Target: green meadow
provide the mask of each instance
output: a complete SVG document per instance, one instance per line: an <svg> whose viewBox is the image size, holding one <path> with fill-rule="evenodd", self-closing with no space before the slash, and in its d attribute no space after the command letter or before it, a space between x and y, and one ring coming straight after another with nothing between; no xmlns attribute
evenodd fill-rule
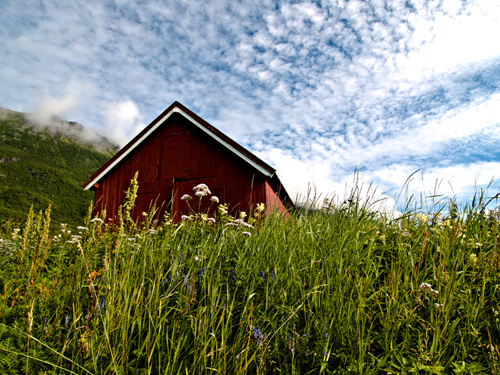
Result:
<svg viewBox="0 0 500 375"><path fill-rule="evenodd" d="M424 210L408 201L403 214L394 218L376 211L353 195L347 204L337 205L326 202L322 208L293 211L286 217L275 213L265 217L261 209L236 218L230 216L230 208L220 205L214 218L196 212L197 197L190 201L194 213L180 223L172 223L168 216L155 223L153 213L145 213L140 224L133 221L130 214L134 200L134 182L118 219L112 224L103 217L93 219L90 212L78 228L65 225L55 228L50 223L50 207L41 213L31 211L22 226L2 234L0 245L0 373L5 374L439 374L500 374L500 232L498 211L485 209L497 202L480 193L466 206L459 209L451 199Z"/></svg>

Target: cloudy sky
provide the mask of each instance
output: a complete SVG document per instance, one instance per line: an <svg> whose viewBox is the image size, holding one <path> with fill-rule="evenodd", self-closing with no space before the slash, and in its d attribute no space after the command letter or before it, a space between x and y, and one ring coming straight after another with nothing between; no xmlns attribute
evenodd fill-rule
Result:
<svg viewBox="0 0 500 375"><path fill-rule="evenodd" d="M456 196L461 203L500 175L500 2L488 0L341 0L321 1L215 0L193 1L167 0L98 0L0 0L0 106L19 111L57 114L101 133L123 145L176 99L274 167L291 196L305 195L310 185L320 194L343 196L345 186L352 182L355 169L366 188L370 183L393 204L408 177L418 170L408 187L409 194ZM494 180L488 195L498 194L500 184Z"/></svg>

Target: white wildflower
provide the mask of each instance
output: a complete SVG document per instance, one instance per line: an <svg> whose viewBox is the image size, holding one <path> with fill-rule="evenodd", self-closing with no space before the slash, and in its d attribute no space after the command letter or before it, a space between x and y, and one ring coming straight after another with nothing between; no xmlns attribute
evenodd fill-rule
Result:
<svg viewBox="0 0 500 375"><path fill-rule="evenodd" d="M215 218L211 217L207 219L208 222L213 224L217 223L216 222Z"/></svg>
<svg viewBox="0 0 500 375"><path fill-rule="evenodd" d="M195 192L202 192L206 193L203 195L211 194L211 193L207 185L202 183L194 187L193 190Z"/></svg>
<svg viewBox="0 0 500 375"><path fill-rule="evenodd" d="M104 221L100 218L96 217L92 219L91 218L90 223L97 223L102 224L103 222Z"/></svg>
<svg viewBox="0 0 500 375"><path fill-rule="evenodd" d="M81 226L77 226L76 229L79 230L83 231L87 231L90 230L86 227Z"/></svg>
<svg viewBox="0 0 500 375"><path fill-rule="evenodd" d="M192 199L192 197L190 195L186 194L184 194L181 198L182 201L186 201L186 202Z"/></svg>
<svg viewBox="0 0 500 375"><path fill-rule="evenodd" d="M250 237L251 235L251 233L245 231L241 233L244 235Z"/></svg>
<svg viewBox="0 0 500 375"><path fill-rule="evenodd" d="M182 221L191 220L191 219L190 217L186 215L182 215L181 218Z"/></svg>
<svg viewBox="0 0 500 375"><path fill-rule="evenodd" d="M206 196L207 194L207 192L203 191L197 191L195 194L196 196L200 198Z"/></svg>
<svg viewBox="0 0 500 375"><path fill-rule="evenodd" d="M434 303L434 307L438 310L442 308L443 305L438 303Z"/></svg>
<svg viewBox="0 0 500 375"><path fill-rule="evenodd" d="M424 292L432 290L432 285L428 283L421 283L421 284L419 288Z"/></svg>
<svg viewBox="0 0 500 375"><path fill-rule="evenodd" d="M430 293L434 295L438 295L439 293L439 291L432 289L432 285L428 283L422 283L419 288L424 293Z"/></svg>
<svg viewBox="0 0 500 375"><path fill-rule="evenodd" d="M241 219L238 219L234 220L234 223L241 226L249 228L254 229L254 227L252 225L245 222Z"/></svg>
<svg viewBox="0 0 500 375"><path fill-rule="evenodd" d="M215 196L213 196L210 198L210 202L211 201L215 203L219 203L219 198Z"/></svg>

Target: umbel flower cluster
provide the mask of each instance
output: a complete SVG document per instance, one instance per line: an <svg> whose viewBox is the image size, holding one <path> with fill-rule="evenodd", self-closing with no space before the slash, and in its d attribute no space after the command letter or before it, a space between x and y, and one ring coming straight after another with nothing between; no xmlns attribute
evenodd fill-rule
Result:
<svg viewBox="0 0 500 375"><path fill-rule="evenodd" d="M208 195L212 193L211 192L206 184L199 184L193 188L193 192L194 191L196 196L200 197L200 198Z"/></svg>
<svg viewBox="0 0 500 375"><path fill-rule="evenodd" d="M239 213L239 218L235 218L229 214L228 204L219 204L219 198L213 194L210 198L211 203L217 205L218 220L213 217L209 217L209 212L196 212L189 202L194 198L188 194L184 194L180 199L188 204L193 215L181 215L181 220L185 222L192 221L199 221L205 224L216 224L216 221L223 223L225 228L232 227L239 228L242 235L250 237L251 233L247 230L254 229L252 224L258 221L261 217L265 209L265 203L258 203L254 211L248 218L248 222L244 222L248 215L243 211ZM199 197L200 203L202 198L211 195L211 192L209 188L206 184L201 183L192 188L195 196Z"/></svg>
<svg viewBox="0 0 500 375"><path fill-rule="evenodd" d="M202 198L206 196L211 194L211 192L207 185L202 183L198 185L193 188L194 194L201 199ZM183 201L187 202L193 199L192 198L189 194L184 194L181 198L182 202ZM214 196L213 195L210 199L213 203L218 203L219 201L218 197Z"/></svg>

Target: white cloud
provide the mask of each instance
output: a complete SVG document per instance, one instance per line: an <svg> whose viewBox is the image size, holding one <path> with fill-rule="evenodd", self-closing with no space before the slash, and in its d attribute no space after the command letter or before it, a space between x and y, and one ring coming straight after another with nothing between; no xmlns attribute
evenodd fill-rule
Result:
<svg viewBox="0 0 500 375"><path fill-rule="evenodd" d="M312 204L319 208L324 200L328 199L336 205L341 205L353 196L362 204L371 209L395 214L394 198L382 193L376 184L366 181L360 173L353 170L332 179L332 165L326 160L319 158L312 160L301 160L278 149L271 149L258 153L258 156L279 167L279 176L291 198L299 204Z"/></svg>
<svg viewBox="0 0 500 375"><path fill-rule="evenodd" d="M450 199L456 199L460 202L464 203L472 200L474 194L489 188L485 197L491 197L499 192L499 184L495 177L500 169L500 162L493 162L487 161L440 167L431 166L418 170L415 165L403 164L393 165L375 170L369 172L367 177L392 190L397 187L397 195L393 196L398 199L398 206L404 206L411 196L414 204L421 205L428 210L432 208L433 196L436 202L440 200L445 203Z"/></svg>
<svg viewBox="0 0 500 375"><path fill-rule="evenodd" d="M104 114L105 120L105 132L109 139L121 146L123 146L127 143L144 128L144 124L141 121L141 116L137 106L132 100L127 100L119 102L110 103L106 106Z"/></svg>
<svg viewBox="0 0 500 375"><path fill-rule="evenodd" d="M73 77L64 88L60 96L53 96L48 89L43 90L39 97L36 107L29 115L29 119L37 125L44 127L49 127L54 117L65 118L72 115L73 112L80 106L85 105L89 94L91 93L92 89L91 85L83 81Z"/></svg>
<svg viewBox="0 0 500 375"><path fill-rule="evenodd" d="M458 1L444 1L442 10L436 9L431 13L423 12L421 17L419 13L415 13L408 19L415 30L407 44L412 48L408 54L401 54L396 57L400 70L401 78L420 81L424 77L430 77L449 72L465 65L500 57L500 44L491 42L493 35L500 35L500 4L496 2L484 2L472 1L463 9Z"/></svg>

